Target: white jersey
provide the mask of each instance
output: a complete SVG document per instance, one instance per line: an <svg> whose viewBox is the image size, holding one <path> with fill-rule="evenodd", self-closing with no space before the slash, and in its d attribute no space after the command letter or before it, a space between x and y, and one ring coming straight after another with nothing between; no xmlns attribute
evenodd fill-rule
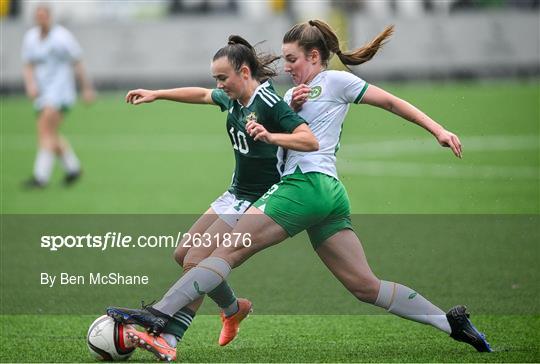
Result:
<svg viewBox="0 0 540 364"><path fill-rule="evenodd" d="M38 89L38 96L35 102L36 108L40 109L46 106L52 106L58 109L69 106L75 102L76 96L76 91L73 66L73 63L80 59L82 51L77 41L69 31L60 25L53 25L46 37L42 39L39 27L35 27L28 30L24 37L22 49L22 57L23 63L34 65L34 76Z"/></svg>
<svg viewBox="0 0 540 364"><path fill-rule="evenodd" d="M283 176L294 173L298 167L303 173L312 172L320 172L331 176L337 179L336 158L336 153L339 147L342 125L351 103L359 103L368 87L366 82L353 74L343 71L328 70L318 74L310 83L311 92L306 102L298 113L307 123L319 142L319 150L314 152L302 152L279 149L278 156ZM284 101L290 104L293 88L285 92Z"/></svg>

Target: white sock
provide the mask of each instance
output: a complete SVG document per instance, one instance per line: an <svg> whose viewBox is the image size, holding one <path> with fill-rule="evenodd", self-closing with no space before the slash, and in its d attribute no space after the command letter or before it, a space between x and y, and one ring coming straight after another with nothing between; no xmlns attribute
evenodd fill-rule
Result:
<svg viewBox="0 0 540 364"><path fill-rule="evenodd" d="M451 333L451 329L445 313L439 308L434 305L418 293L410 288L397 283L385 281L381 281L380 290L375 305L381 307L394 314L404 318L425 324L431 325L449 334Z"/></svg>
<svg viewBox="0 0 540 364"><path fill-rule="evenodd" d="M178 340L177 340L175 335L166 333L162 333L161 335L167 342L171 347L176 347L178 343Z"/></svg>
<svg viewBox="0 0 540 364"><path fill-rule="evenodd" d="M189 271L176 282L163 297L161 300L152 306L156 309L170 316L172 316L179 310L203 295L217 287L221 282L227 278L231 270L230 266L225 260L215 257L208 257L200 262L197 266Z"/></svg>
<svg viewBox="0 0 540 364"><path fill-rule="evenodd" d="M80 162L73 150L69 147L67 147L65 151L60 155L60 158L62 162L64 168L67 173L70 174L76 173L80 171Z"/></svg>
<svg viewBox="0 0 540 364"><path fill-rule="evenodd" d="M52 171L54 164L54 154L52 151L45 149L39 149L35 160L34 167L34 177L39 183L45 184L49 181Z"/></svg>

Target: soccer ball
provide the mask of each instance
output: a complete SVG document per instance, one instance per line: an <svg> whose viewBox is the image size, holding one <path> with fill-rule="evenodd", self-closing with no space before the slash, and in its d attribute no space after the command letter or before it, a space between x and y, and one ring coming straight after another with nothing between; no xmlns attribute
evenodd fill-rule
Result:
<svg viewBox="0 0 540 364"><path fill-rule="evenodd" d="M90 352L97 360L117 361L126 360L131 356L135 348L130 346L126 347L127 340L124 334L124 325L114 321L111 317L104 315L98 318L91 324L87 334L87 344Z"/></svg>

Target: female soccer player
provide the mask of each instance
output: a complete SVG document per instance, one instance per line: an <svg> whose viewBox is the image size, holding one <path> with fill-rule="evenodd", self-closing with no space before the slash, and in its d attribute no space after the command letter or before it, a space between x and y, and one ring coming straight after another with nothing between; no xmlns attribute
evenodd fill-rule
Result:
<svg viewBox="0 0 540 364"><path fill-rule="evenodd" d="M349 202L345 189L337 177L335 158L342 124L351 103L361 103L381 107L423 127L432 134L442 146L449 147L457 157L461 157L461 144L458 137L445 129L414 106L347 72L326 70L330 57L335 53L345 65L357 65L370 60L394 30L390 26L366 46L353 51L340 51L338 38L326 23L316 20L294 26L284 37L282 49L286 70L298 86L286 92L285 99L308 123L319 140L320 150L308 153L287 151L282 179L248 209L232 233L249 233L254 244L250 247L237 246L231 247L220 246L214 252L181 278L151 310L138 312L144 319L140 323L154 331L159 331L159 319L166 321L171 313L218 285L222 285L231 270L257 252L282 241L306 229L313 246L320 258L336 277L359 300L376 305L404 318L431 325L449 334L455 339L471 344L479 351L491 351L486 339L470 322L464 306L454 307L446 314L415 291L403 285L378 279L369 268L361 243L351 227ZM251 124L248 130L252 136L267 135L267 131L261 125Z"/></svg>
<svg viewBox="0 0 540 364"><path fill-rule="evenodd" d="M81 169L79 160L65 138L60 135L59 128L63 119L64 112L72 106L76 99L76 95L74 74L79 81L82 89L83 100L89 104L94 98L94 92L91 84L85 74L81 59L81 49L77 41L69 31L60 25L53 25L50 10L47 6L41 5L36 8L35 18L37 26L29 30L25 35L22 48L22 59L25 64L23 72L26 92L28 97L34 101L34 105L37 111L38 150L34 165L33 175L24 185L29 188L38 188L46 186L49 180L55 160L55 155L61 159L66 173L64 181L66 185L70 185L80 177Z"/></svg>
<svg viewBox="0 0 540 364"><path fill-rule="evenodd" d="M253 47L245 40L238 36L231 36L227 45L218 51L212 59L212 74L217 83L217 89L190 87L167 90L145 90L141 89L129 91L125 98L128 103L137 104L146 103L161 99L190 103L218 105L222 110L227 112L226 128L233 147L236 163L232 184L224 194L211 204L210 208L197 220L186 235L186 239L196 236L202 239L206 236L223 235L230 232L243 212L274 184L278 182L280 177L277 167L277 146L293 150L308 152L318 149L318 142L304 120L299 117L281 98L276 95L268 79L276 75L269 65L280 57L258 55ZM173 359L175 355L174 345L189 326L201 302L198 302L175 312L166 329L165 341L155 338L157 345L153 342L152 352L159 358ZM221 296L233 301L225 304L223 308L226 315L238 317L247 315L251 308L251 302L239 298L238 303L227 285L225 293L216 288L208 294L219 302ZM188 249L183 240L175 253L176 258L186 271L211 253L212 249L202 246L197 249ZM252 138L245 129L255 122L259 128L263 125L274 133ZM171 348L163 350L163 346Z"/></svg>

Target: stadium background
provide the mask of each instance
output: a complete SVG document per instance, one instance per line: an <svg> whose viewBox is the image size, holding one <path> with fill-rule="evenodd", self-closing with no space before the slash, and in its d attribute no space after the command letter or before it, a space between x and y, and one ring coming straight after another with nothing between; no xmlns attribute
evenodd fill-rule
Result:
<svg viewBox="0 0 540 364"><path fill-rule="evenodd" d="M481 356L432 329L384 315L380 311L356 302L326 271L311 250L304 234L250 260L231 277L238 294L253 298L257 312L244 325L240 339L222 350L214 343L219 324L213 305L206 303L181 347L181 360L240 362L464 361L539 362L539 297L535 282L539 281L539 120L540 28L538 1L249 1L51 2L54 18L73 32L84 48L84 61L100 95L93 106L76 105L67 116L63 128L82 160L85 178L71 189L62 188L59 169L47 190L23 191L19 183L29 175L35 151L34 111L22 92L20 45L25 30L31 25L34 2L2 1L1 91L1 338L0 359L4 362L89 361L84 341L86 327L109 304L136 306L139 300L157 298L179 273L168 249L139 249L96 251L83 248L51 252L39 247L39 235L118 231L135 234L183 231L229 183L233 160L223 125L224 115L212 107L161 102L135 108L122 101L127 89L139 87L213 86L209 71L210 59L229 34L237 32L267 51L279 52L282 34L297 21L321 16L335 26L350 46L360 46L389 24L396 24L396 35L373 61L353 69L356 74L415 104L462 138L465 159L457 160L422 130L383 111L363 106L351 107L344 131L337 166L351 198L354 222L375 272L383 278L407 283L444 308L466 302L497 351L491 356ZM84 274L95 271L149 274L152 283L147 287L44 287L39 284L39 272ZM281 92L291 85L286 76L276 79ZM138 353L131 360L150 360L146 353Z"/></svg>

